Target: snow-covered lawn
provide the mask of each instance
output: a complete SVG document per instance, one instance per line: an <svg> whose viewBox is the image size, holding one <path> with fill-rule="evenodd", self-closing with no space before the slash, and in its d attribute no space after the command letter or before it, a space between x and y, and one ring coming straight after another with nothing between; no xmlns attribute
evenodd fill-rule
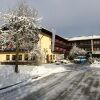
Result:
<svg viewBox="0 0 100 100"><path fill-rule="evenodd" d="M43 64L45 65L37 66L22 65L19 65L19 72L17 75L14 71L14 66L12 65L0 65L0 88L3 88L8 86L17 84L21 82L26 82L27 80L34 79L39 79L54 73L57 73L66 71L66 70L63 66L59 65L51 64Z"/></svg>

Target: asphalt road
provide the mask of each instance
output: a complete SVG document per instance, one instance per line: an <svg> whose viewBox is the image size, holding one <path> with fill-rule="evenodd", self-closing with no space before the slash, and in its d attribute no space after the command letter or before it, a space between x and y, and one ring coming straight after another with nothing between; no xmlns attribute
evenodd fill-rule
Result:
<svg viewBox="0 0 100 100"><path fill-rule="evenodd" d="M32 81L29 83L24 85L10 90L6 92L0 93L0 100L100 100L100 69L92 68L94 69L89 68L85 68L84 66L77 65L74 65L70 66L64 66L68 69L69 67L69 71L64 72L50 75L39 80L33 81Z"/></svg>

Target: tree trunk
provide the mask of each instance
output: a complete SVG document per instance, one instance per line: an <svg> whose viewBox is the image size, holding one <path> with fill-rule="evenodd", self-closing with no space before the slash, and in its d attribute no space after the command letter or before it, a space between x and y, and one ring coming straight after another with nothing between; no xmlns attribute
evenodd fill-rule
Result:
<svg viewBox="0 0 100 100"><path fill-rule="evenodd" d="M18 35L16 35L16 53L15 66L15 72L18 73L19 72L18 67L19 54L19 44L18 39Z"/></svg>
<svg viewBox="0 0 100 100"><path fill-rule="evenodd" d="M16 50L16 54L15 67L15 72L18 73L19 72L18 69L18 58L19 50L17 46Z"/></svg>
<svg viewBox="0 0 100 100"><path fill-rule="evenodd" d="M19 72L18 69L18 64L16 64L15 67L15 72L18 73Z"/></svg>

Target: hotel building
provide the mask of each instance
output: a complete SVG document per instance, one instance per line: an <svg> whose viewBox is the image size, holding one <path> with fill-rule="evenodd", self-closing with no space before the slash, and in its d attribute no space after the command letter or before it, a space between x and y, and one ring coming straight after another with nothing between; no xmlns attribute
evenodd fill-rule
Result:
<svg viewBox="0 0 100 100"><path fill-rule="evenodd" d="M67 39L68 41L66 45L67 47L67 54L68 54L73 45L77 45L76 46L85 50L86 50L86 51L91 53L93 57L100 57L100 36L94 35L93 36L89 36L75 37Z"/></svg>
<svg viewBox="0 0 100 100"><path fill-rule="evenodd" d="M66 39L58 35L53 33L54 32L49 31L46 29L42 28L40 31L39 35L39 39L38 44L40 48L40 50L43 55L43 59L42 63L47 63L52 62L59 59L63 59L67 57L70 51L73 46L74 45L75 45L80 48L85 50L89 53L91 53L93 57L100 57L100 36L92 35L94 36L86 36L78 37L68 38ZM14 63L16 57L15 54L15 50L2 50L2 47L0 50L0 63L3 64ZM21 62L21 64L27 64L28 60L28 52L27 54L24 50L20 51L19 56L19 62Z"/></svg>

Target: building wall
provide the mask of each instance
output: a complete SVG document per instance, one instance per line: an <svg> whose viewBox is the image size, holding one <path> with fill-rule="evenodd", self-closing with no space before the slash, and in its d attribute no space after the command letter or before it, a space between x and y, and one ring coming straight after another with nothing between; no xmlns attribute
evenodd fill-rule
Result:
<svg viewBox="0 0 100 100"><path fill-rule="evenodd" d="M13 62L14 61L13 58L14 55L15 57L15 52L0 52L0 62L10 62L8 61ZM20 56L21 54L21 60L18 61L26 61L25 58L26 53L19 53ZM9 55L8 59L9 58L7 61L7 55L8 57Z"/></svg>
<svg viewBox="0 0 100 100"><path fill-rule="evenodd" d="M43 33L41 34L39 34L40 39L39 42L40 47L43 52L46 50L44 49L47 49L47 53L51 54L51 37L50 36Z"/></svg>
<svg viewBox="0 0 100 100"><path fill-rule="evenodd" d="M0 62L6 61L6 54L0 54Z"/></svg>
<svg viewBox="0 0 100 100"><path fill-rule="evenodd" d="M40 39L38 44L41 50L42 55L43 59L43 61L41 62L46 63L50 61L50 60L54 60L55 59L50 59L50 55L54 56L53 55L53 53L51 51L51 46L52 44L51 43L52 39L50 35L45 34L42 32L43 33L39 34Z"/></svg>
<svg viewBox="0 0 100 100"><path fill-rule="evenodd" d="M56 35L55 38L55 43L54 52L61 54L65 54L67 50L66 43L67 45L67 40L65 40L65 39L60 37Z"/></svg>

